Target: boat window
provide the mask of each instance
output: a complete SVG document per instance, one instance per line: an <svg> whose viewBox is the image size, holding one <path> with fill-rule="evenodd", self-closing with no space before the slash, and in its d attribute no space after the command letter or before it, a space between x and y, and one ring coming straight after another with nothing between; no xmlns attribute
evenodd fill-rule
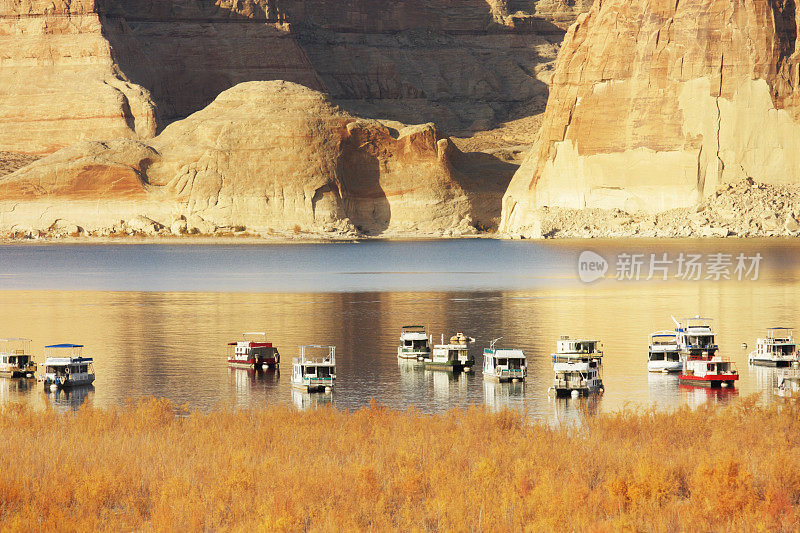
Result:
<svg viewBox="0 0 800 533"><path fill-rule="evenodd" d="M310 375L315 375L316 373L316 367L310 366L309 367L305 367L305 374Z"/></svg>
<svg viewBox="0 0 800 533"><path fill-rule="evenodd" d="M317 373L319 377L329 377L331 374L330 370L332 370L328 367L319 367Z"/></svg>
<svg viewBox="0 0 800 533"><path fill-rule="evenodd" d="M512 369L520 369L522 366L522 359L518 359L514 358L515 359L509 359L509 368Z"/></svg>
<svg viewBox="0 0 800 533"><path fill-rule="evenodd" d="M413 344L414 348L421 349L426 347L427 345L427 341L425 340L415 340L417 341L413 341Z"/></svg>
<svg viewBox="0 0 800 533"><path fill-rule="evenodd" d="M88 370L88 365L81 365L81 369L79 370L83 373L86 373Z"/></svg>
<svg viewBox="0 0 800 533"><path fill-rule="evenodd" d="M8 363L8 357L4 356L3 359L3 363Z"/></svg>
<svg viewBox="0 0 800 533"><path fill-rule="evenodd" d="M650 359L653 361L659 361L664 360L664 355L660 353L652 353Z"/></svg>
<svg viewBox="0 0 800 533"><path fill-rule="evenodd" d="M508 360L504 358L500 358L498 359L497 360L497 365L507 365L508 361Z"/></svg>

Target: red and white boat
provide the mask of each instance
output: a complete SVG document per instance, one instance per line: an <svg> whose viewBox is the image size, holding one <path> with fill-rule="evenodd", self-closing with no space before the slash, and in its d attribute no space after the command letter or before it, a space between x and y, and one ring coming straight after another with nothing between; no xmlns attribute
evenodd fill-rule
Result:
<svg viewBox="0 0 800 533"><path fill-rule="evenodd" d="M709 357L697 356L691 356L684 360L684 367L679 376L679 383L689 385L703 386L715 388L724 387L733 387L735 382L740 378L733 362L720 356Z"/></svg>
<svg viewBox="0 0 800 533"><path fill-rule="evenodd" d="M255 369L258 370L265 368L276 367L280 362L280 355L272 343L266 341L266 333L262 332L249 332L243 334L243 340L227 344L233 347L233 352L228 358L228 362L229 366L237 368Z"/></svg>

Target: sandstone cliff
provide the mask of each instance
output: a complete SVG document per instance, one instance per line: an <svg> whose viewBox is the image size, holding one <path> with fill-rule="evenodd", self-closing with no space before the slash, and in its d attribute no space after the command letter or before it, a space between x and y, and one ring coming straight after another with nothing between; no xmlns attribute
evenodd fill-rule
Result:
<svg viewBox="0 0 800 533"><path fill-rule="evenodd" d="M357 115L414 123L434 121L447 131L476 132L544 108L547 92L538 71L554 59L563 34L561 28L586 8L587 0L394 0L378 2L370 0L187 0L182 2L139 0L0 0L0 151L46 154L80 140L102 140L116 138L149 139L166 125L205 107L222 91L244 81L286 79L331 94L337 103Z"/></svg>
<svg viewBox="0 0 800 533"><path fill-rule="evenodd" d="M597 3L570 28L558 57L539 142L515 176L504 199L502 232L538 235L541 230L537 210L544 206L568 208L621 208L630 211L657 211L693 205L722 185L750 178L769 184L797 183L800 166L800 126L798 122L798 14L793 0L607 0Z"/></svg>
<svg viewBox="0 0 800 533"><path fill-rule="evenodd" d="M297 84L278 82L246 82L222 93L211 105L184 120L173 123L151 141L124 139L107 142L82 142L66 148L0 179L0 225L7 231L49 228L65 224L101 234L121 229L131 220L145 220L155 228L175 226L185 232L188 223L203 233L212 233L215 227L243 226L262 233L297 231L334 232L359 232L367 234L462 232L472 231L470 215L483 208L481 195L470 192L478 179L457 169L475 163L443 137L433 125L411 126L358 119L332 104L326 96Z"/></svg>

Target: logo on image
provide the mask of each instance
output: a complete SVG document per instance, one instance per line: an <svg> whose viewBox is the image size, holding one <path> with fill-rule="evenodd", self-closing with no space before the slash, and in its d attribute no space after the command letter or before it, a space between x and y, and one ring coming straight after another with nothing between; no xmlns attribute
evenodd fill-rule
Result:
<svg viewBox="0 0 800 533"><path fill-rule="evenodd" d="M585 283L590 283L598 280L604 277L609 267L608 263L603 257L596 253L591 251L584 251L579 255L578 266L578 272L580 280Z"/></svg>

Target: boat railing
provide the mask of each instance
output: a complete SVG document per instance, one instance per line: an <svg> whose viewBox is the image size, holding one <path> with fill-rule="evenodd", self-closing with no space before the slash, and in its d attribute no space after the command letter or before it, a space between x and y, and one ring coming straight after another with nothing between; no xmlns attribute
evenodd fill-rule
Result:
<svg viewBox="0 0 800 533"><path fill-rule="evenodd" d="M335 346L323 345L305 345L299 347L299 353L296 359L300 364L326 364L335 365Z"/></svg>

